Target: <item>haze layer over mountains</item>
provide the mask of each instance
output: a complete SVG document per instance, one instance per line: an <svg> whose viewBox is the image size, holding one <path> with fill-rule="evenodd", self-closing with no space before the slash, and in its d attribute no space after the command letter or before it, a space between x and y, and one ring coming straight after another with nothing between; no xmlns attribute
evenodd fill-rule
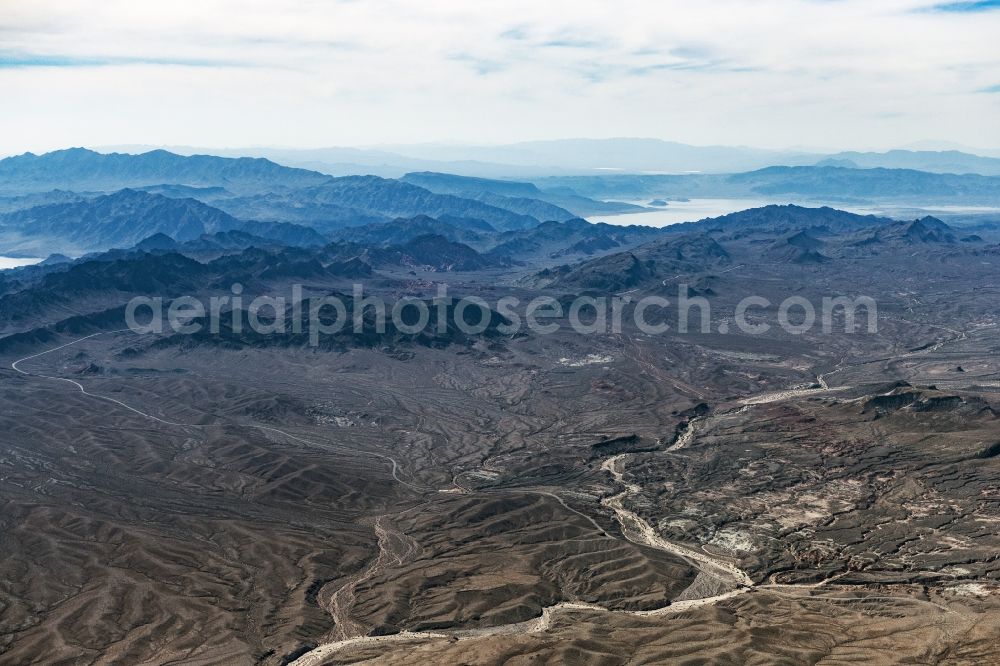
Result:
<svg viewBox="0 0 1000 666"><path fill-rule="evenodd" d="M828 165L856 168L902 168L940 173L1000 175L1000 150L979 150L956 146L917 147L883 152L863 151L775 150L720 146L697 146L655 139L620 138L616 139L571 139L525 142L495 146L450 145L444 144L392 145L367 148L338 148L292 149L270 148L220 149L170 146L165 148L181 155L208 154L230 157L251 156L268 158L282 164L307 168L334 175L365 173L396 178L409 171L440 171L462 175L505 178L579 174L584 175L603 171L669 173L729 173L754 170L776 165L797 166ZM115 146L100 151L146 152L154 147L132 146Z"/></svg>

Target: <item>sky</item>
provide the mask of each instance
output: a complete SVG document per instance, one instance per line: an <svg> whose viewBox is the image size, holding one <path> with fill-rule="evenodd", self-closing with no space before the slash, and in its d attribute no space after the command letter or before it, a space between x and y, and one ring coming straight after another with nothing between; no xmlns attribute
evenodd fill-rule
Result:
<svg viewBox="0 0 1000 666"><path fill-rule="evenodd" d="M291 0L103 1L0 0L0 155L73 146L152 145L326 147L435 142L482 144L575 137L651 137L702 145L744 145L769 148L886 149L928 139L985 148L1000 149L1000 0L956 1L940 0L529 0Z"/></svg>

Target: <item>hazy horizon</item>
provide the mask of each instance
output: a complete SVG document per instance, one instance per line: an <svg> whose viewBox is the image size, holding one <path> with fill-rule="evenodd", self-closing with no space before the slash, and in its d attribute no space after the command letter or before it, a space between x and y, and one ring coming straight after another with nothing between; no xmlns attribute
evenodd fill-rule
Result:
<svg viewBox="0 0 1000 666"><path fill-rule="evenodd" d="M141 149L181 149L202 148L214 150L250 150L254 149L307 151L312 150L336 149L383 150L389 152L404 146L412 148L449 146L474 148L483 147L495 147L544 142L573 141L648 140L705 148L737 148L776 152L795 152L825 154L843 152L884 152L892 150L931 151L957 151L983 154L1000 153L1000 145L973 145L942 139L922 139L898 145L886 146L858 145L760 145L749 143L691 143L668 137L654 136L609 135L605 136L556 136L541 138L526 137L509 141L483 142L442 139L431 141L400 143L286 145L278 144L208 145L142 143L115 143L80 146L99 152L108 150Z"/></svg>
<svg viewBox="0 0 1000 666"><path fill-rule="evenodd" d="M309 153L322 151L353 150L391 153L403 157L433 161L432 157L423 157L422 149L491 149L533 144L582 141L654 141L694 148L758 151L775 153L776 158L783 154L822 155L833 155L841 153L885 153L893 151L938 152L956 151L984 157L1000 158L1000 149L940 140L923 140L889 147L859 146L796 146L778 147L743 144L691 144L666 138L616 136L598 137L568 136L543 139L527 139L509 142L433 141L413 143L340 145L285 145L275 144L205 145L148 143L71 144L41 149L28 148L15 152L0 150L0 159L30 153L38 155L63 150L82 148L100 153L122 153L137 154L157 150L164 150L181 154L194 154L200 152L225 156L241 155L254 156L255 152L281 151Z"/></svg>

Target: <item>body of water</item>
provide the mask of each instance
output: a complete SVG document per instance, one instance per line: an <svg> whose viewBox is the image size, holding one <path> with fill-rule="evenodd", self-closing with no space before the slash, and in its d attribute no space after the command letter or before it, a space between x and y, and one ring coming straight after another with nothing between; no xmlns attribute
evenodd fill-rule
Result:
<svg viewBox="0 0 1000 666"><path fill-rule="evenodd" d="M706 218L719 216L751 208L759 207L777 202L761 200L741 199L692 199L688 201L669 201L668 206L645 212L614 215L596 215L587 218L592 222L602 222L619 225L638 225L658 227L666 226L683 222L696 221ZM638 201L629 201L629 203L646 206L649 199Z"/></svg>
<svg viewBox="0 0 1000 666"><path fill-rule="evenodd" d="M20 258L0 256L0 270L15 268L39 263L44 259L40 258Z"/></svg>
<svg viewBox="0 0 1000 666"><path fill-rule="evenodd" d="M1000 208L989 206L969 206L949 205L939 206L901 203L857 205L811 201L736 199L692 199L688 201L668 202L668 206L645 212L613 215L596 215L587 218L592 222L604 222L617 225L638 225L659 227L717 217L744 210L774 204L784 205L792 203L806 207L820 207L826 205L833 208L863 215L869 214L898 219L913 219L927 215L939 215L944 218L955 215L1000 215ZM647 207L649 199L626 202Z"/></svg>

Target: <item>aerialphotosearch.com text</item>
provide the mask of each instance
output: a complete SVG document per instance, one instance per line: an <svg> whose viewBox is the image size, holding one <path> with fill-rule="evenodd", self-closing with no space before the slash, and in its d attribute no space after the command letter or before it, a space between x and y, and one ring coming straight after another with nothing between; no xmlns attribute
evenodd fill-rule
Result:
<svg viewBox="0 0 1000 666"><path fill-rule="evenodd" d="M436 296L425 298L409 296L388 300L379 294L366 294L362 284L354 284L351 293L304 297L302 285L292 285L289 296L267 294L249 298L237 282L228 292L203 299L191 296L174 297L142 296L133 298L125 308L126 325L135 333L217 334L222 330L238 334L248 329L257 335L307 334L310 345L318 345L324 336L371 333L384 334L391 328L402 335L445 334L451 327L473 337L489 330L507 336L526 331L539 335L553 334L566 327L581 335L621 333L630 321L639 332L649 335L672 333L723 333L766 334L776 325L793 336L816 330L823 333L877 332L877 303L868 296L822 297L817 304L802 296L790 296L776 304L762 296L748 296L740 300L726 319L713 325L712 303L704 296L691 296L688 285L679 283L675 299L659 295L576 296L570 299L541 295L527 300L508 294L489 303L479 296L450 297L447 284L438 284Z"/></svg>

